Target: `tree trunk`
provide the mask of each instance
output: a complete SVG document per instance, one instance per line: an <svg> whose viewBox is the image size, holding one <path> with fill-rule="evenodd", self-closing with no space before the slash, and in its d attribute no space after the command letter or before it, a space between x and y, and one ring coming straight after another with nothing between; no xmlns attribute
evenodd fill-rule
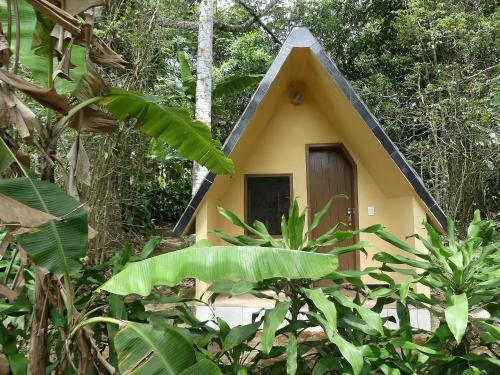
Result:
<svg viewBox="0 0 500 375"><path fill-rule="evenodd" d="M46 371L46 364L47 326L48 316L47 279L47 275L40 269L36 266L35 271L35 294L34 298L35 302L33 306L31 327L30 350L28 354L28 375L44 375Z"/></svg>
<svg viewBox="0 0 500 375"><path fill-rule="evenodd" d="M203 122L210 128L211 124L212 86L212 75L213 53L212 43L213 41L213 33L214 13L213 15L214 0L202 0L200 6L198 40L197 65L196 100L195 105L195 115L196 119ZM192 183L192 194L195 194L208 171L196 162L193 164Z"/></svg>

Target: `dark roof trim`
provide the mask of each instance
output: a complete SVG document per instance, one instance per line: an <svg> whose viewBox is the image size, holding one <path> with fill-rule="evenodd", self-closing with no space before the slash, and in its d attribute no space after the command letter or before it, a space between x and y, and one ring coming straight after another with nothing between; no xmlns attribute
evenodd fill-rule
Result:
<svg viewBox="0 0 500 375"><path fill-rule="evenodd" d="M377 120L325 52L318 41L306 27L293 28L274 61L255 92L241 117L223 146L223 151L227 156L231 153L261 102L265 96L291 51L295 47L310 48L313 53L336 83L393 160L410 183L419 197L438 221L443 230L447 229L446 215L426 188L420 178L381 127ZM214 173L209 173L204 180L190 202L174 229L174 233L181 236L192 220L198 207L214 181L215 177Z"/></svg>

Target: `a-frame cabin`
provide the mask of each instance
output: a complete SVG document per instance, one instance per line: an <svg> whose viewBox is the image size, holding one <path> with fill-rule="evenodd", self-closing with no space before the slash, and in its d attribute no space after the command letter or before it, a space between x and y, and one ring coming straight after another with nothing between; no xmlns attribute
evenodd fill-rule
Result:
<svg viewBox="0 0 500 375"><path fill-rule="evenodd" d="M191 227L198 240L208 238L213 244L223 244L210 233L216 229L232 234L241 234L238 229L217 213L217 207L227 208L249 222L258 219L267 224L272 234L279 235L279 218L287 210L291 199L296 196L301 207L310 206L313 213L321 208L330 197L339 193L348 194L349 200L338 200L321 226L314 232L321 232L340 221L347 223L354 229L380 223L385 225L390 232L402 239L421 230L422 220L428 220L441 232L446 226L445 215L420 178L389 138L373 115L325 52L318 41L306 27L298 27L291 32L224 146L224 152L231 157L235 165L234 173L225 177L208 174L175 227L176 234L187 234ZM377 264L370 258L380 248L397 253L396 249L370 235L361 234L359 240L367 240L376 246L367 248L368 258L351 253L340 257L340 268L360 269ZM233 299L232 304L252 305L248 301ZM407 242L418 248L419 244L411 237Z"/></svg>

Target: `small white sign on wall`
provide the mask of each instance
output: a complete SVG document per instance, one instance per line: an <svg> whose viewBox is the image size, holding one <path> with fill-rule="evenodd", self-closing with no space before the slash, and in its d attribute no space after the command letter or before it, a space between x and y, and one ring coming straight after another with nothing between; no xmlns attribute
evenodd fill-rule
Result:
<svg viewBox="0 0 500 375"><path fill-rule="evenodd" d="M375 207L373 206L368 206L368 216L375 216Z"/></svg>

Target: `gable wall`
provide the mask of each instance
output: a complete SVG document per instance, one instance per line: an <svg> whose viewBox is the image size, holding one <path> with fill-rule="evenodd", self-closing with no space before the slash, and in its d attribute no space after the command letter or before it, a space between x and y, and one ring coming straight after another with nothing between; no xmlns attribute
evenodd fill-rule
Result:
<svg viewBox="0 0 500 375"><path fill-rule="evenodd" d="M369 159L375 157L383 162L392 163L391 159L383 160L383 149L366 153L358 152L364 147L372 147L369 139L359 139L359 144L345 134L346 125L355 126L358 120L352 114L345 113L341 116L329 116L321 107L311 89L304 87L306 97L305 102L298 106L292 104L288 98L290 83L283 74L285 84L281 83L279 92L273 92L275 98L271 107L267 108L267 114L256 114L232 155L235 165L235 173L230 176L219 176L200 207L196 218L197 228L197 239L208 238L215 244L223 243L209 234L210 230L217 229L235 235L243 233L216 212L216 208L220 206L231 210L240 217L244 217L244 174L287 173L293 174L293 195L298 198L299 206L304 209L307 203L306 144L321 143L343 143L353 158L357 166L359 227L363 227L379 223L386 225L391 232L401 239L416 232L425 216L424 209L400 176L389 175L388 179L374 178L372 170L367 166L374 161ZM369 258L361 254L360 261L361 269L376 264L370 260L378 248L397 253L396 249L390 247L371 234L361 234L360 239L373 243L376 247L368 248ZM367 216L368 205L375 206L376 216ZM388 164L382 167L389 171L394 167ZM415 246L415 240L409 238L408 242ZM396 168L392 173L400 173Z"/></svg>
<svg viewBox="0 0 500 375"><path fill-rule="evenodd" d="M235 164L235 174L228 176L218 176L198 208L196 216L196 231L198 240L207 238L214 244L224 244L209 232L215 228L234 235L243 233L216 212L219 205L234 212L240 217L244 217L244 174L293 173L293 194L297 197L301 208L307 206L306 144L317 143L343 143L357 165L358 205L359 226L364 227L379 223L384 224L391 233L402 239L421 230L421 223L426 217L427 210L409 183L353 107L308 48L294 48L283 64L263 100L258 99L258 106L230 155ZM398 250L369 234L361 234L359 240L368 241L375 246L367 248L368 258L361 254L359 267L378 266L371 258L378 251L383 250L397 254ZM262 306L262 301L249 296L239 296L231 299L219 298L215 305L224 306ZM292 105L288 99L290 86L304 85L306 101L299 106ZM415 238L408 238L407 242L421 251L425 251ZM206 289L206 285L199 283L196 288L199 298ZM367 206L375 206L376 216L367 216ZM249 106L255 105L253 99ZM429 291L418 289L425 293Z"/></svg>

